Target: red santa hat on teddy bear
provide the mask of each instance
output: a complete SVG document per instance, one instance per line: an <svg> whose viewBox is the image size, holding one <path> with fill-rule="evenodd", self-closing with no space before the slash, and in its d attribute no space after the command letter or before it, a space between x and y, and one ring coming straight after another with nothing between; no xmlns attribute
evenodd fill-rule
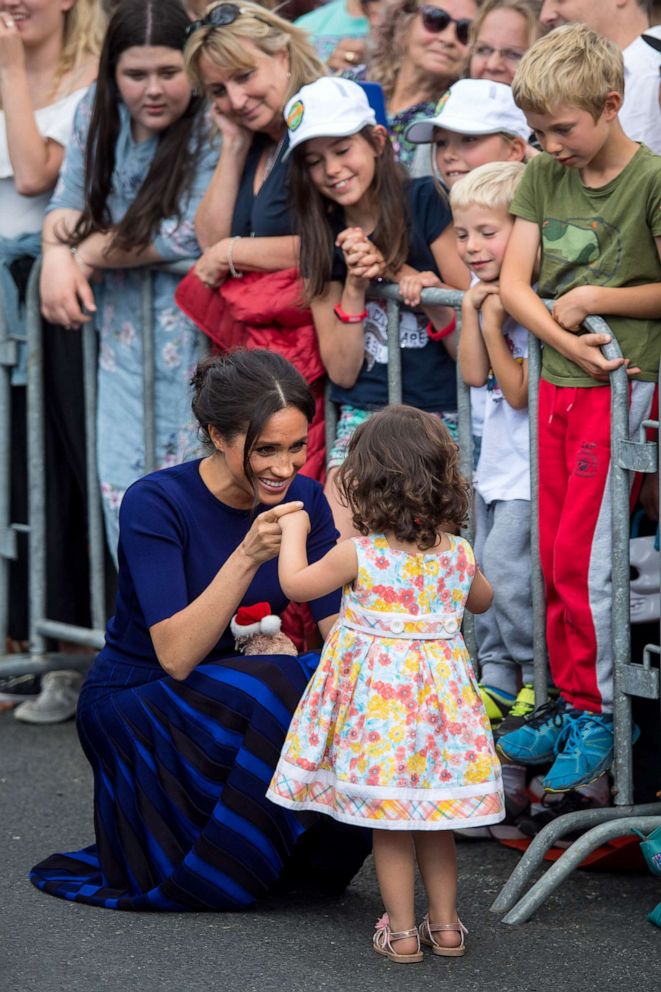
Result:
<svg viewBox="0 0 661 992"><path fill-rule="evenodd" d="M259 634L275 635L281 631L281 621L279 616L272 614L270 604L266 602L261 602L250 606L241 606L232 619L230 626L232 633L237 640L244 640Z"/></svg>

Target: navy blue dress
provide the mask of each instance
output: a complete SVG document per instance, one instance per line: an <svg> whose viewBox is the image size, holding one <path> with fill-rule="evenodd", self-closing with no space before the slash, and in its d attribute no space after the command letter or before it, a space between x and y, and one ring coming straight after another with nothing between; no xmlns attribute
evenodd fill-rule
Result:
<svg viewBox="0 0 661 992"><path fill-rule="evenodd" d="M370 847L368 833L309 815L294 815L264 798L293 713L318 660L318 655L237 657L231 633L227 629L207 658L183 681L174 680L161 669L154 652L148 628L184 608L208 586L216 572L248 532L255 514L226 506L211 494L200 477L197 460L146 476L128 489L121 507L117 609L107 628L106 643L85 681L78 706L77 725L82 747L94 771L95 845L78 852L53 855L32 869L31 879L38 888L59 897L109 908L140 910L228 910L245 908L272 888L282 875L298 873L341 889L358 869ZM320 558L335 544L336 531L320 484L299 475L290 488L287 499L303 501L312 521L307 550L311 562ZM276 558L260 566L241 603L269 602L274 613L281 613L288 603L278 583ZM316 621L336 613L339 607L339 591L309 604Z"/></svg>

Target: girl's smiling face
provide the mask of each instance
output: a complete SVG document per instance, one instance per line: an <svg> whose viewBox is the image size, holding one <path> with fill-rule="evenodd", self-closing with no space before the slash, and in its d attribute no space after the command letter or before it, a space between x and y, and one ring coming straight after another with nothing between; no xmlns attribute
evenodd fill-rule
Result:
<svg viewBox="0 0 661 992"><path fill-rule="evenodd" d="M124 50L118 60L115 76L120 95L130 114L132 123L132 134L135 141L143 141L165 130L184 114L190 102L192 90L185 68L181 51L163 46L135 46Z"/></svg>
<svg viewBox="0 0 661 992"><path fill-rule="evenodd" d="M511 139L501 133L484 135L476 134L461 134L442 128L435 128L433 140L435 147L435 158L438 171L445 186L449 189L461 178L478 166L497 161L514 161L523 159L525 147L521 139Z"/></svg>
<svg viewBox="0 0 661 992"><path fill-rule="evenodd" d="M371 192L375 176L376 162L387 138L383 128L375 127L373 131L378 147L374 149L363 135L359 133L343 137L320 137L306 141L302 154L303 162L315 187L325 197L345 208L358 206Z"/></svg>

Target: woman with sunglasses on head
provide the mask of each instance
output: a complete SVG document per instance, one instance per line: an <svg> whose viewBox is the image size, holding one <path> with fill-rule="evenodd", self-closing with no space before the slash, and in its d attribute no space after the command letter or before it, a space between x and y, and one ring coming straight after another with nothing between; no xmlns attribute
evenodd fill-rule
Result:
<svg viewBox="0 0 661 992"><path fill-rule="evenodd" d="M469 41L470 48L469 77L475 79L485 79L510 85L520 61L527 50L538 38L541 30L538 15L542 4L537 0L485 0L471 26Z"/></svg>
<svg viewBox="0 0 661 992"><path fill-rule="evenodd" d="M203 18L191 25L184 56L195 86L206 94L211 104L211 116L221 134L221 152L212 181L196 215L196 230L204 253L176 295L179 304L222 348L238 343L275 349L291 360L315 391L318 409L309 436L306 474L321 479L324 469L323 408L323 366L320 359L311 315L299 306L302 294L298 273L298 243L289 209L285 162L287 127L282 113L287 102L301 86L327 74L305 33L262 6L248 1L238 3L222 2L211 5ZM210 323L204 317L215 304L218 316Z"/></svg>
<svg viewBox="0 0 661 992"><path fill-rule="evenodd" d="M119 506L126 488L144 472L142 281L141 268L199 255L194 228L195 212L215 167L219 150L212 145L203 113L204 100L192 92L182 55L189 20L179 0L120 0L108 25L95 90L79 106L60 181L49 206L43 232L44 254L41 289L43 311L48 320L76 328L92 320L100 335L97 416L97 458L108 544L113 555L117 547ZM202 340L195 326L178 311L173 298L178 276L159 272L153 275L156 465L179 463L199 450L198 436L190 418L189 378L200 356Z"/></svg>
<svg viewBox="0 0 661 992"><path fill-rule="evenodd" d="M416 148L405 139L405 130L414 120L431 116L439 98L465 71L469 52L468 41L471 21L476 16L478 7L476 0L431 0L419 3L415 0L385 0L378 24L369 39L365 66L342 74L349 78L380 83L385 96L389 129L397 157L404 166L411 167Z"/></svg>

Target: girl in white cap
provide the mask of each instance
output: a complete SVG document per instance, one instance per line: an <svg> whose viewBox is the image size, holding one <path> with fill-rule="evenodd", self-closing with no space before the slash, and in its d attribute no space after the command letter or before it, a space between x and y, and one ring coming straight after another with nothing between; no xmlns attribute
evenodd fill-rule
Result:
<svg viewBox="0 0 661 992"><path fill-rule="evenodd" d="M385 128L378 126L362 87L348 80L326 77L302 88L285 107L292 161L290 179L297 230L301 237L300 265L315 323L322 358L332 383L332 399L341 406L336 439L329 453L327 494L343 537L354 533L347 509L339 503L333 479L344 459L352 432L376 410L388 404L388 355L386 306L382 301L366 299L372 279L386 280L399 284L401 296L410 309L402 310L400 320L403 402L438 415L456 432L455 323L452 310L419 306L421 290L426 287L468 288L469 275L458 256L447 202L439 197L430 178L409 180L396 164Z"/></svg>
<svg viewBox="0 0 661 992"><path fill-rule="evenodd" d="M426 145L431 149L431 168L440 178L446 190L451 189L455 182L479 166L498 161L525 161L531 152L537 154L527 143L531 133L523 112L516 106L509 85L486 79L462 79L455 83L439 101L433 117L412 123L406 131L406 139L413 144Z"/></svg>

